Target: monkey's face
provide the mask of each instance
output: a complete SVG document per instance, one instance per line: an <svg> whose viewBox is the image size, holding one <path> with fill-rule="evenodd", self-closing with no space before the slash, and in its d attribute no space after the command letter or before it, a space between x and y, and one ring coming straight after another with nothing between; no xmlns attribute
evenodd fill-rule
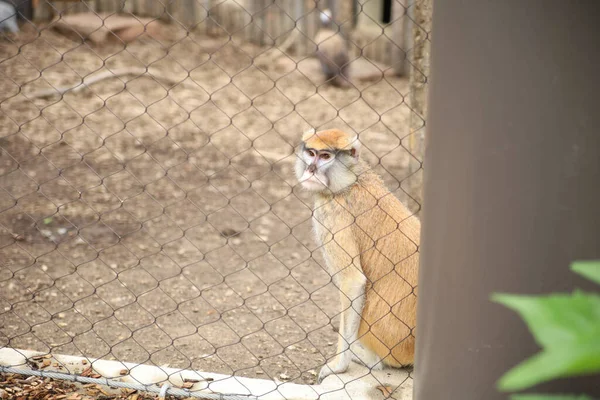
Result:
<svg viewBox="0 0 600 400"><path fill-rule="evenodd" d="M357 177L352 168L356 161L354 156L347 155L345 151L323 150L319 150L308 148L303 145L300 150L296 165L296 175L300 183L304 189L315 192L331 191L335 193L340 190L355 182ZM353 149L352 154L355 154Z"/></svg>
<svg viewBox="0 0 600 400"><path fill-rule="evenodd" d="M335 154L329 151L312 149L302 146L296 165L296 175L303 188L312 191L324 191L329 185L329 179L327 171L332 165L335 160Z"/></svg>

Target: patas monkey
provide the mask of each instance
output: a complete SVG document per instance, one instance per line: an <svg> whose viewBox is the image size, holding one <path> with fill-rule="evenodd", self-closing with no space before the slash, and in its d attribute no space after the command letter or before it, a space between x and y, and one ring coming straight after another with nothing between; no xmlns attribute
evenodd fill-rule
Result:
<svg viewBox="0 0 600 400"><path fill-rule="evenodd" d="M315 205L313 221L316 240L322 249L328 271L332 275L334 284L340 289L343 310L341 315L337 355L321 369L318 379L319 383L329 374L346 372L352 359L371 368L380 368L384 365L399 367L413 365L416 316L416 292L419 258L420 221L385 187L383 182L359 156L360 145L356 137L335 129L316 132L312 130L303 134L296 165L296 174L302 187L314 193Z"/></svg>

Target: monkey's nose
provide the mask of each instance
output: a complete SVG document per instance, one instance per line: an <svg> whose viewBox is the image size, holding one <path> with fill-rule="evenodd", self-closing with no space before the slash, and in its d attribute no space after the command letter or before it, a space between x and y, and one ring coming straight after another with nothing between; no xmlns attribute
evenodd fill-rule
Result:
<svg viewBox="0 0 600 400"><path fill-rule="evenodd" d="M316 165L315 164L311 164L308 166L308 170L310 173L314 173L316 169Z"/></svg>

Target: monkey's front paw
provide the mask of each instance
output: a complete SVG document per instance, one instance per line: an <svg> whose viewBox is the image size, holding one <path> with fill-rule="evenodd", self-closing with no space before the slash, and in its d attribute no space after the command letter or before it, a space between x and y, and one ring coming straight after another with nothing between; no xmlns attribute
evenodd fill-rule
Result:
<svg viewBox="0 0 600 400"><path fill-rule="evenodd" d="M345 372L348 369L349 363L345 363L338 361L334 361L323 366L319 372L317 383L321 384L326 377L332 374L336 374Z"/></svg>

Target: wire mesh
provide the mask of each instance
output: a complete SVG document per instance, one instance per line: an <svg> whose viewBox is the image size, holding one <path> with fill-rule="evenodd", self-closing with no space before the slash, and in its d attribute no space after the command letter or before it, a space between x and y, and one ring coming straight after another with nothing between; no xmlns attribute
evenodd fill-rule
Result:
<svg viewBox="0 0 600 400"><path fill-rule="evenodd" d="M300 134L310 128L337 128L357 134L362 144L362 155L383 179L387 187L415 213L419 213L425 112L422 95L426 89L426 50L429 28L412 13L429 2L325 1L104 1L86 2L41 2L34 7L35 22L24 19L19 34L0 33L0 344L7 347L196 370L314 385L320 367L335 354L341 308L339 294L312 233L313 200L299 186L293 171ZM351 73L348 87L338 88L325 81L314 54L320 9L332 8L338 30L349 40ZM394 7L390 23L381 22L385 3ZM410 72L410 79L393 74Z"/></svg>

